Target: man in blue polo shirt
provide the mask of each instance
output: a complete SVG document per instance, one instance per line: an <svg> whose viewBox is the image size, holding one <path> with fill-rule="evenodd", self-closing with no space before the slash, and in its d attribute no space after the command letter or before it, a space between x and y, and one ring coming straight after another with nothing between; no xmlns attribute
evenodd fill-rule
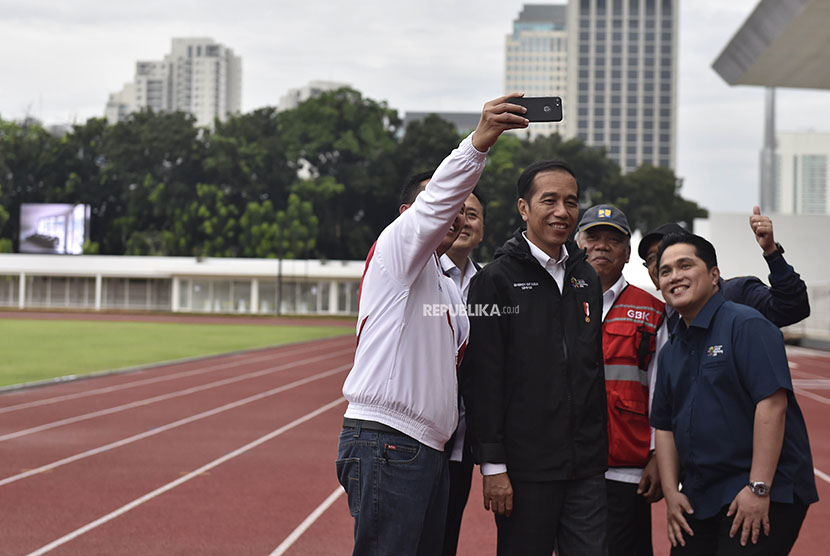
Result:
<svg viewBox="0 0 830 556"><path fill-rule="evenodd" d="M781 331L754 309L725 300L718 287L719 272L714 247L702 237L685 234L665 236L658 252L659 286L667 301L681 316L659 358L657 379L650 419L656 431L656 453L667 509L668 535L674 555L787 555L795 541L809 505L818 499L805 423L792 391L792 385Z"/></svg>

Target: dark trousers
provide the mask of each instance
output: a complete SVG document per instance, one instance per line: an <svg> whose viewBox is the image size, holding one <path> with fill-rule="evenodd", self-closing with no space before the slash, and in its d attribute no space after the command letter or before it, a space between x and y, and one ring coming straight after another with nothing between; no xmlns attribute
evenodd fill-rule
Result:
<svg viewBox="0 0 830 556"><path fill-rule="evenodd" d="M638 484L606 479L608 514L608 534L609 556L653 556L651 520L651 504L645 500L643 496L637 493Z"/></svg>
<svg viewBox="0 0 830 556"><path fill-rule="evenodd" d="M770 525L770 536L765 536L762 529L757 544L752 544L751 537L744 548L740 544L740 529L733 539L728 536L734 517L726 517L727 505L716 516L705 519L697 519L687 514L686 518L695 535L691 536L684 533L685 547L674 547L671 551L671 556L728 556L732 555L749 556L787 556L796 540L807 511L807 506L797 500L791 504L771 502L769 511Z"/></svg>
<svg viewBox="0 0 830 556"><path fill-rule="evenodd" d="M601 474L590 478L564 481L532 482L513 481L513 510L510 517L496 516L498 531L497 552L499 556L551 556L556 544L558 556L605 556L608 552L606 529L607 510L605 480Z"/></svg>
<svg viewBox="0 0 830 556"><path fill-rule="evenodd" d="M442 554L444 556L452 556L456 555L463 513L468 500L471 487L472 476L474 465L472 455L465 450L462 462L449 461L449 496Z"/></svg>

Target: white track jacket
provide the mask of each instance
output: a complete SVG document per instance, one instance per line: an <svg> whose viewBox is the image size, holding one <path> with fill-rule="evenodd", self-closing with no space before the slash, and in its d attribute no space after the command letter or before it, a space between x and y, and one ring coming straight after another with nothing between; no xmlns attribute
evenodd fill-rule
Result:
<svg viewBox="0 0 830 556"><path fill-rule="evenodd" d="M387 425L440 452L455 430L458 416L458 404L456 366L469 332L468 317L459 309L464 305L452 280L444 275L435 252L470 192L474 189L485 163L486 155L474 149L469 135L441 164L424 190L410 207L383 230L368 256L361 286L357 332L358 341L354 364L343 385L343 394L349 403L345 417L375 421Z"/></svg>

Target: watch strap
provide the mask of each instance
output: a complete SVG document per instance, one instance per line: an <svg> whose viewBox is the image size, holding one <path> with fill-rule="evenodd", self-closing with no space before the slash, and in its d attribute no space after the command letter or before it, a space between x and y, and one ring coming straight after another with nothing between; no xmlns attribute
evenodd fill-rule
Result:
<svg viewBox="0 0 830 556"><path fill-rule="evenodd" d="M775 241L776 250L768 254L763 254L764 258L768 261L773 260L777 258L782 256L785 252L783 246L779 243Z"/></svg>

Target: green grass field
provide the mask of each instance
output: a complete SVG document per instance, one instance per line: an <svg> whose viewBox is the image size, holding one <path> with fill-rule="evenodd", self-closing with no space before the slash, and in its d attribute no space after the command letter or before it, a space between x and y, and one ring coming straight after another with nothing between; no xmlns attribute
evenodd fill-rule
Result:
<svg viewBox="0 0 830 556"><path fill-rule="evenodd" d="M224 353L238 350L276 345L354 333L350 327L192 324L174 323L119 322L76 320L30 320L0 319L0 387L69 375L75 375L190 357Z"/></svg>

